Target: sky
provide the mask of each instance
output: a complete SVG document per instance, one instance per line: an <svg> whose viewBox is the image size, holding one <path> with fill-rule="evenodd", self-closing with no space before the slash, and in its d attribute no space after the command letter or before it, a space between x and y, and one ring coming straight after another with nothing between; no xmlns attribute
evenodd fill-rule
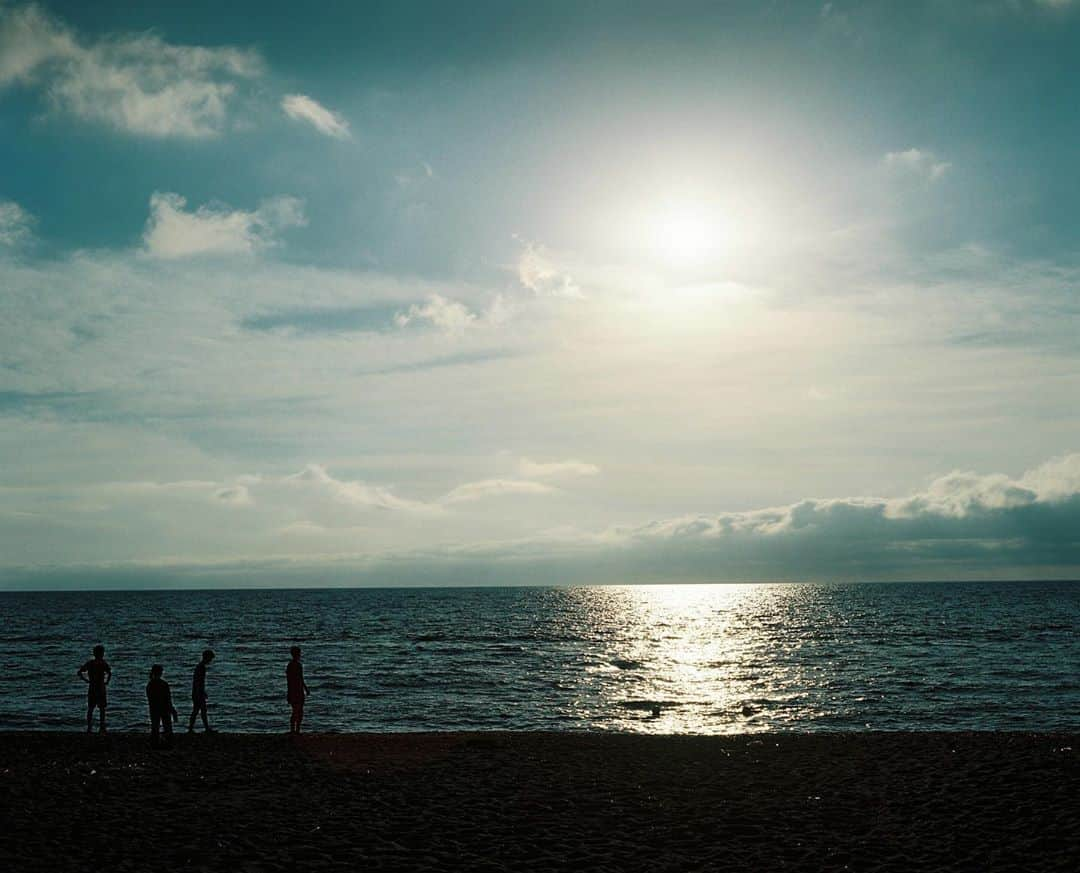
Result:
<svg viewBox="0 0 1080 873"><path fill-rule="evenodd" d="M1080 578L1080 109L1080 1L964 0L925 2L372 2L0 3L0 587L521 584L713 581Z"/></svg>

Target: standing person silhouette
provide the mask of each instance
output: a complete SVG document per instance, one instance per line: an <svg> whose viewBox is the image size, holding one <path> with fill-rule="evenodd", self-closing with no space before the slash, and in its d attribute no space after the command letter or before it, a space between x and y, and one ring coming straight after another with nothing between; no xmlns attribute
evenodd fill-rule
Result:
<svg viewBox="0 0 1080 873"><path fill-rule="evenodd" d="M106 733L107 686L111 680L111 669L108 663L104 660L105 648L100 644L93 647L93 658L82 665L77 672L78 677L88 684L86 723L86 733L92 733L93 712L95 707L99 709L100 719L100 733Z"/></svg>
<svg viewBox="0 0 1080 873"><path fill-rule="evenodd" d="M193 707L189 722L188 733L194 733L196 716L201 716L205 732L211 733L216 732L209 726L207 710L206 674L207 668L216 656L211 649L205 649L202 654L202 658L193 671L192 690L192 697Z"/></svg>
<svg viewBox="0 0 1080 873"><path fill-rule="evenodd" d="M294 646L290 648L291 659L285 670L287 682L287 700L292 710L290 720L290 734L299 734L301 730L301 724L303 719L305 698L310 694L310 690L304 681L300 647Z"/></svg>
<svg viewBox="0 0 1080 873"><path fill-rule="evenodd" d="M164 741L166 746L171 745L173 731L171 726L178 718L178 713L172 703L170 685L162 678L163 668L160 664L153 664L150 673L150 679L146 687L146 694L148 702L151 722L151 737L152 745L156 747L160 744L160 732L162 728L165 735Z"/></svg>

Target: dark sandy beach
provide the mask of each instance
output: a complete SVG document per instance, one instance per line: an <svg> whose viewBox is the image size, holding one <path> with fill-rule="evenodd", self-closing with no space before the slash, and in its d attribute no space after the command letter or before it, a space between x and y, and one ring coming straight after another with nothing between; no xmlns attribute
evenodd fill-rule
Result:
<svg viewBox="0 0 1080 873"><path fill-rule="evenodd" d="M277 870L596 870L600 871L773 870L1075 870L1080 859L1080 770L1075 753L1080 735L892 733L679 737L585 734L416 734L279 736L259 735L179 735L172 751L150 751L146 736L0 733L0 867L10 871Z"/></svg>

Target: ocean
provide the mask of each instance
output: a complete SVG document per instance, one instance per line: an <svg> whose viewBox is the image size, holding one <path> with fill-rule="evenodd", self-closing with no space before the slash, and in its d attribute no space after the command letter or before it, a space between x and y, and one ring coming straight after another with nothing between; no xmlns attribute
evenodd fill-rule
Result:
<svg viewBox="0 0 1080 873"><path fill-rule="evenodd" d="M75 674L95 643L104 643L114 676L108 692L111 730L137 730L147 726L144 688L151 663L163 663L183 727L190 709L191 672L205 647L217 654L208 674L211 725L226 732L287 730L284 671L292 644L302 645L309 697L304 728L311 731L584 730L706 734L769 731L912 730L1079 730L1080 717L1080 583L973 583L690 585L605 587L66 592L0 593L0 636L5 658L0 706L0 730L84 728L85 687Z"/></svg>

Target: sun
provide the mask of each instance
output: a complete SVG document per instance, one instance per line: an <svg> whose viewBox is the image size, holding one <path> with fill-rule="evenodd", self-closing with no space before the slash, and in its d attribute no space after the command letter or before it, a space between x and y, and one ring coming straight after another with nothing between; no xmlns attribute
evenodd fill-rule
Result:
<svg viewBox="0 0 1080 873"><path fill-rule="evenodd" d="M719 230L715 218L702 209L690 206L675 206L661 209L654 215L650 233L656 254L663 260L675 265L693 264L703 260L718 247Z"/></svg>

